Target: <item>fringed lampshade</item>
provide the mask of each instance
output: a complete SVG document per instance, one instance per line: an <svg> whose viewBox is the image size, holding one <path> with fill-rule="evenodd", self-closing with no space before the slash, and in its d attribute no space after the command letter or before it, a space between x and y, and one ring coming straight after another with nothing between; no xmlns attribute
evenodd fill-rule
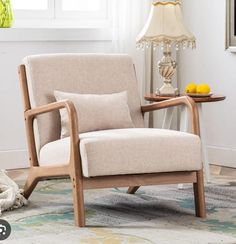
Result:
<svg viewBox="0 0 236 244"><path fill-rule="evenodd" d="M160 46L164 51L164 56L162 60L158 64L160 73L164 79L164 85L158 92L162 95L176 95L176 89L173 88L171 84L171 79L175 72L176 68L176 62L171 59L171 47L174 46L177 51L180 47L184 49L188 47L192 48L196 48L196 40L194 36L185 26L182 14L181 5L181 1L169 1L167 2L162 0L157 2L153 3L149 17L143 29L138 36L136 40L137 47L141 48L150 47L151 45L155 48Z"/></svg>

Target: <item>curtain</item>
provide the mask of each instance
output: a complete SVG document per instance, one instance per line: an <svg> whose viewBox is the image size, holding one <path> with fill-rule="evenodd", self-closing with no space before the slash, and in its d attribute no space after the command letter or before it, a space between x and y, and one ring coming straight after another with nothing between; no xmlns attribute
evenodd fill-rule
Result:
<svg viewBox="0 0 236 244"><path fill-rule="evenodd" d="M144 53L141 51L136 49L136 37L139 33L143 27L147 19L150 9L152 0L112 0L112 5L113 37L113 52L120 53L126 53L130 54L133 58L135 64L138 81L139 85L139 89L142 96L142 91L143 77L145 68L145 64Z"/></svg>
<svg viewBox="0 0 236 244"><path fill-rule="evenodd" d="M142 29L148 17L153 0L112 0L112 4L113 38L113 52L118 53L127 53L131 55L133 59L135 64L139 88L142 104L145 103L144 99L144 95L155 92L156 88L162 86L162 81L158 73L157 64L158 60L160 60L163 54L161 50L153 51L152 47L143 51L136 49L136 42L135 44L136 37ZM156 112L145 115L145 123L147 127L161 127L162 123L163 116L163 112Z"/></svg>
<svg viewBox="0 0 236 244"><path fill-rule="evenodd" d="M142 92L143 98L145 94L155 93L156 89L161 86L161 80L160 76L158 72L157 63L160 59L162 55L160 51L158 50L154 51L152 47L150 48L145 50L144 53L144 59L145 67L143 75ZM153 112L149 113L145 116L145 124L147 127L156 128L160 128L162 125L163 114L162 110L157 112Z"/></svg>

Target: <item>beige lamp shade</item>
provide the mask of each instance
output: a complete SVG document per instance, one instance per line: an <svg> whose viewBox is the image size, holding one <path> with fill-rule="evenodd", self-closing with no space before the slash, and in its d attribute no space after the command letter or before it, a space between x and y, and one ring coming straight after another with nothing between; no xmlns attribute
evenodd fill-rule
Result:
<svg viewBox="0 0 236 244"><path fill-rule="evenodd" d="M181 8L181 4L179 1L173 2L158 1L153 3L149 17L143 29L136 39L137 44L142 46L144 45L148 45L153 42L155 46L160 44L163 45L169 44L167 45L176 45L176 47L182 46L184 47L188 47L190 46L194 48L196 39L188 30L185 25L183 19Z"/></svg>

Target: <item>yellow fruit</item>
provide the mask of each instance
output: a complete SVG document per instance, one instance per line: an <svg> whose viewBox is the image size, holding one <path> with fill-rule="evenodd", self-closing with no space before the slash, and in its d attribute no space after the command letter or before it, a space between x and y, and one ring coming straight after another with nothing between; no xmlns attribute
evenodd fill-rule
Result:
<svg viewBox="0 0 236 244"><path fill-rule="evenodd" d="M205 84L201 84L197 86L197 94L209 94L211 90L209 85Z"/></svg>
<svg viewBox="0 0 236 244"><path fill-rule="evenodd" d="M196 93L197 89L197 85L193 83L191 83L187 85L185 89L185 92L188 93Z"/></svg>

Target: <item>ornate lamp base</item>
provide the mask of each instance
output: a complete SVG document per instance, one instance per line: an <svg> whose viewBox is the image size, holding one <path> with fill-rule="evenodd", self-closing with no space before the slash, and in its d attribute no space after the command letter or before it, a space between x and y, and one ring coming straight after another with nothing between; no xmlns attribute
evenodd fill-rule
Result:
<svg viewBox="0 0 236 244"><path fill-rule="evenodd" d="M179 91L178 88L174 88L170 83L168 84L169 83L164 83L164 85L160 88L161 89L157 88L156 93L156 95L165 96L175 96L179 95Z"/></svg>
<svg viewBox="0 0 236 244"><path fill-rule="evenodd" d="M163 52L164 54L164 55L160 62L158 62L158 66L160 75L163 77L164 85L159 89L157 89L156 93L157 95L166 96L175 96L179 94L179 93L178 89L173 87L171 83L171 80L176 71L177 65L177 64L171 57L171 52L169 48L165 48L167 49Z"/></svg>

